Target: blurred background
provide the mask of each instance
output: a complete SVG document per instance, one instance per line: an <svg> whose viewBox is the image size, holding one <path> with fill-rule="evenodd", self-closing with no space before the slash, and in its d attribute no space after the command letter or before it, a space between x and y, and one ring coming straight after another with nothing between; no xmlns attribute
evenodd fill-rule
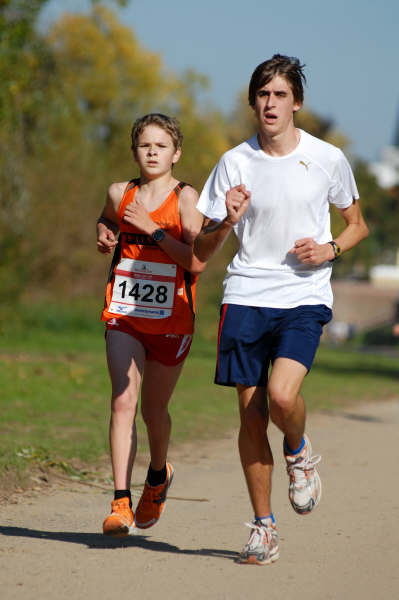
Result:
<svg viewBox="0 0 399 600"><path fill-rule="evenodd" d="M333 10L319 2L272 4L249 0L245 5L224 1L189 4L180 0L168 4L158 0L148 3L140 0L105 2L46 0L1 0L1 118L0 255L1 301L15 309L15 304L102 296L107 265L95 251L94 228L110 182L128 179L137 173L129 149L129 133L134 119L151 110L178 116L184 133L183 155L175 174L200 189L220 154L252 134L254 125L246 98L248 81L255 65L277 52L298 56L305 64L308 81L304 107L297 117L297 125L313 134L342 147L351 160L361 197L361 204L371 231L368 239L334 265L336 321L347 323L358 330L386 324L393 319L399 289L398 260L399 198L399 80L397 75L399 4L388 0L377 6L361 2L335 1ZM218 293L211 284L214 279L218 284L232 252L231 244L211 264L201 286L200 303L216 297ZM333 211L332 218L334 231L342 225Z"/></svg>
<svg viewBox="0 0 399 600"><path fill-rule="evenodd" d="M322 339L327 346L365 353L376 352L398 358L398 338L391 333L394 321L399 319L399 79L397 75L399 6L397 0L384 0L376 4L360 0L325 3L314 0L274 2L207 0L198 3L131 0L122 1L0 0L0 283L0 348L4 376L20 382L17 392L11 381L9 391L16 412L5 417L26 436L27 425L21 425L22 413L43 417L43 406L27 411L26 404L32 397L32 378L43 378L36 394L43 398L43 380L50 399L62 375L43 371L44 358L62 356L72 388L64 396L90 399L90 390L75 392L90 377L98 380L98 407L104 403L107 378L84 366L84 353L99 352L98 369L105 373L100 315L109 260L95 251L95 222L102 209L108 184L138 175L130 153L130 129L136 117L157 110L178 117L184 134L183 153L175 175L200 189L221 153L253 134L255 125L246 100L248 81L256 65L277 52L300 57L308 79L303 109L297 115L297 126L342 148L352 164L371 236L334 264L335 320ZM233 238L211 262L200 280L196 343L192 356L210 358L206 368L207 385L211 384L222 276L235 248ZM351 376L357 372L363 378L378 365L351 358ZM344 366L322 353L318 367L335 375ZM397 383L397 359L385 371L388 397ZM344 222L332 211L333 232L338 232ZM37 426L38 436L48 435L49 424ZM359 397L368 396L364 388Z"/></svg>

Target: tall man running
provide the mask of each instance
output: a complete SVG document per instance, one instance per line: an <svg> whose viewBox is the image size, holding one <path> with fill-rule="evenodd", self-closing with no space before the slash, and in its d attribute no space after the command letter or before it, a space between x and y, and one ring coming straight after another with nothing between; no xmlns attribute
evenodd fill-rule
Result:
<svg viewBox="0 0 399 600"><path fill-rule="evenodd" d="M219 330L218 355L215 380L217 384L237 387L240 413L239 452L254 513L249 540L238 557L241 563L268 564L279 558L278 535L271 505L271 481L273 462L267 431L269 416L284 435L283 447L289 478L289 498L293 508L300 516L310 513L321 500L321 482L315 467L320 458L313 456L309 437L305 433L305 406L300 391L303 380L311 367L324 325L331 319L332 295L330 281L332 262L343 252L353 247L369 234L358 203L358 193L351 169L341 150L295 127L294 114L302 107L304 74L300 60L276 54L256 68L249 83L249 101L258 122L258 133L224 154L210 175L200 197L197 207L206 217L203 229L195 241L194 252L201 261L207 261L222 244L233 228L240 244L239 250L228 267L225 279ZM334 204L342 216L346 225L338 237L331 239L329 205Z"/></svg>

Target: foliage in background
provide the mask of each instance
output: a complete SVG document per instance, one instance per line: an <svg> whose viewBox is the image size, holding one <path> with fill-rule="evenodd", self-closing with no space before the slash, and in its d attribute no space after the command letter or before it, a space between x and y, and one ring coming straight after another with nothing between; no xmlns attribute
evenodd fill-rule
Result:
<svg viewBox="0 0 399 600"><path fill-rule="evenodd" d="M211 169L224 151L251 135L256 128L244 91L238 97L236 107L230 116L213 108L199 106L200 91L208 85L207 78L191 69L178 76L165 66L161 56L143 47L131 29L122 24L110 8L93 0L90 14L65 14L44 34L36 29L37 18L46 0L2 0L0 7L0 109L1 113L0 136L0 301L49 296L68 297L103 293L107 261L95 252L94 225L103 204L107 188L112 181L122 181L138 174L131 157L129 136L132 122L147 111L161 111L178 116L184 133L183 156L176 168L175 175L200 189ZM358 164L355 172L366 217L371 226L371 236L357 248L344 256L334 269L336 275L366 276L369 266L381 260L390 260L395 249L399 222L399 196L382 191L364 164ZM234 240L230 240L211 262L202 279L204 283L202 297L217 302L222 274L235 248ZM317 136L343 147L348 142L334 127L332 122L303 108L296 116L296 124ZM342 229L342 220L332 210L334 232Z"/></svg>
<svg viewBox="0 0 399 600"><path fill-rule="evenodd" d="M47 0L1 0L0 5L0 159L2 167L0 177L0 357L2 390L0 435L0 468L18 469L28 456L64 459L91 460L107 452L108 386L101 325L99 319L108 262L95 251L94 225L111 181L124 180L137 174L130 152L130 128L135 118L148 111L163 111L179 117L184 134L183 155L175 174L199 189L223 151L247 138L255 131L253 116L243 91L231 116L198 104L199 91L208 85L205 77L191 69L179 76L167 69L159 55L141 47L134 33L122 24L110 9L94 0L92 12L87 15L66 14L44 35L35 29L38 13ZM212 386L215 352L215 340L222 279L226 265L236 250L236 241L231 235L220 253L211 260L199 283L197 331L194 346L172 404L175 440L209 436L236 421L236 409L233 391ZM331 407L345 389L345 398L392 398L397 388L397 361L323 349L315 366L307 395L311 405ZM399 195L384 193L362 163L356 166L356 175L365 214L372 228L372 236L354 252L344 256L337 266L345 274L361 273L397 246ZM342 147L347 143L329 121L303 108L297 116L297 126Z"/></svg>
<svg viewBox="0 0 399 600"><path fill-rule="evenodd" d="M130 130L134 120L146 112L161 111L178 116L184 132L184 155L176 171L177 176L199 188L216 160L228 146L222 115L217 110L200 111L196 99L198 90L207 85L205 77L191 70L178 77L165 67L160 56L142 47L131 30L120 23L113 11L97 2L89 15L65 14L44 36L35 30L36 18L44 1L28 2L10 0L1 12L1 75L3 83L0 94L1 121L0 132L2 172L0 182L0 299L49 295L71 296L103 291L106 263L95 251L95 222L102 208L107 188L112 181L126 180L138 174L130 152Z"/></svg>

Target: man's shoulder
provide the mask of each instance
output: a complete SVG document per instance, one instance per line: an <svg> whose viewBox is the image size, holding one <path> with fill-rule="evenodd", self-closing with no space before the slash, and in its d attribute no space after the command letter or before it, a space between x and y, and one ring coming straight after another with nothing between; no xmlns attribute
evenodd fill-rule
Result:
<svg viewBox="0 0 399 600"><path fill-rule="evenodd" d="M308 158L318 163L329 171L338 163L343 160L346 160L344 154L340 148L326 141L316 137L302 130L301 131L301 138L300 151L304 153Z"/></svg>
<svg viewBox="0 0 399 600"><path fill-rule="evenodd" d="M256 152L259 147L257 143L257 136L255 135L250 138L244 141L232 148L226 151L221 157L220 161L225 163L229 163L238 161L242 158L250 156L255 152Z"/></svg>
<svg viewBox="0 0 399 600"><path fill-rule="evenodd" d="M334 145L311 134L306 131L301 130L301 149L305 152L314 154L316 159L319 156L321 160L324 159L332 161L341 159L344 155L341 149Z"/></svg>

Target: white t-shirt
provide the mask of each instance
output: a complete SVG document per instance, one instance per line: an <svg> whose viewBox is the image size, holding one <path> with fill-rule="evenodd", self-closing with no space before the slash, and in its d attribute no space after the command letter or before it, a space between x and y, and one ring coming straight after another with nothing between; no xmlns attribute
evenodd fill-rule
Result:
<svg viewBox="0 0 399 600"><path fill-rule="evenodd" d="M203 214L215 221L221 221L226 217L225 195L229 189L243 183L251 193L250 205L234 229L240 244L239 250L228 267L224 283L223 303L282 308L291 308L301 305L323 304L332 307L332 294L330 280L332 264L328 261L317 267L303 264L295 256L288 253L298 239L309 237L321 244L331 240L329 203L343 209L349 207L359 196L349 163L340 149L300 130L300 142L290 154L276 157L266 154L260 147L256 135L224 154L210 175L200 196L197 207Z"/></svg>

